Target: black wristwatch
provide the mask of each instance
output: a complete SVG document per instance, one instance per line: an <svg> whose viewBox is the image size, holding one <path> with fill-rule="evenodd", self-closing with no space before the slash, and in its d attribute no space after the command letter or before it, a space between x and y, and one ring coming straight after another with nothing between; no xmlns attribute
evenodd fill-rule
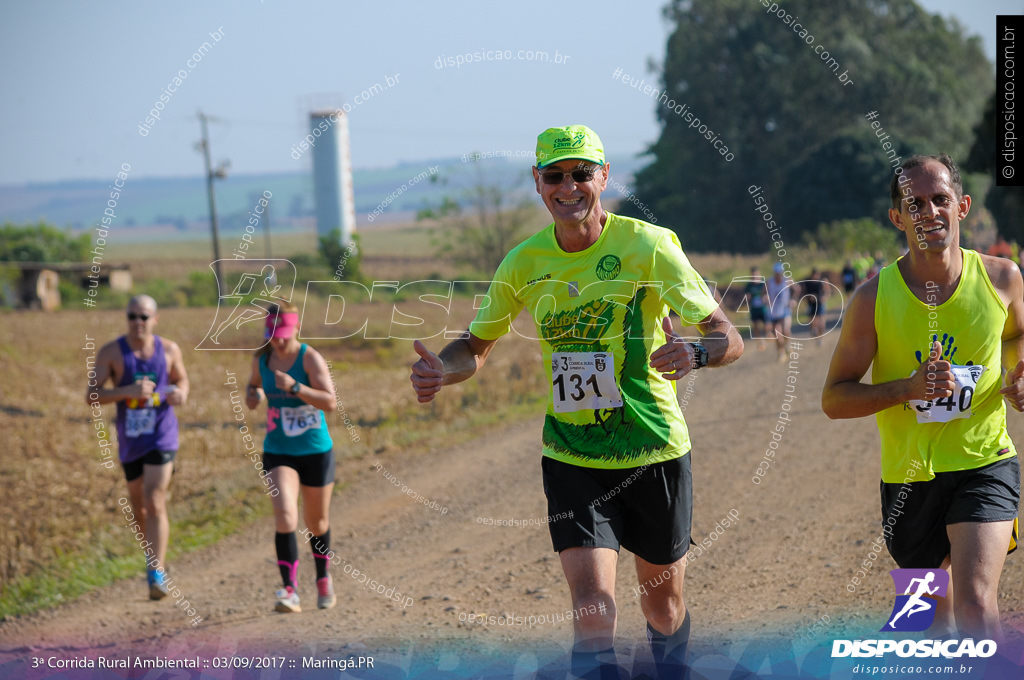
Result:
<svg viewBox="0 0 1024 680"><path fill-rule="evenodd" d="M708 365L708 352L705 346L699 342L691 342L690 345L693 351L693 355L691 365L691 369L696 370Z"/></svg>
<svg viewBox="0 0 1024 680"><path fill-rule="evenodd" d="M297 395L301 389L301 385L297 380L289 390L289 392L293 395ZM706 356L706 351L705 354Z"/></svg>

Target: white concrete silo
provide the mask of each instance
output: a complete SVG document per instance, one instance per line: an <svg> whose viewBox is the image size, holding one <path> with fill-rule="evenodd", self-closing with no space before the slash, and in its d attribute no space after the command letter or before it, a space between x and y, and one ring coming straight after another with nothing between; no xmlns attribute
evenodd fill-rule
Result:
<svg viewBox="0 0 1024 680"><path fill-rule="evenodd" d="M326 111L322 110L310 113L310 132L318 138L313 147L313 173L315 208L318 236L328 235L334 228L341 228L341 246L351 245L356 226L347 115L340 109Z"/></svg>

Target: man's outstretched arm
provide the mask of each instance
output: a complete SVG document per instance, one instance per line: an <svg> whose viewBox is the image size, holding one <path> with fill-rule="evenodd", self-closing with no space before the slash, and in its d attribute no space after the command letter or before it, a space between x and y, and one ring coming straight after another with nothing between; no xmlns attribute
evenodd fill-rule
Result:
<svg viewBox="0 0 1024 680"><path fill-rule="evenodd" d="M420 340L414 341L414 349L421 358L412 365L410 378L420 403L430 402L444 385L457 383L471 378L483 365L497 340L484 340L468 332L466 337L452 341L438 354L429 351Z"/></svg>

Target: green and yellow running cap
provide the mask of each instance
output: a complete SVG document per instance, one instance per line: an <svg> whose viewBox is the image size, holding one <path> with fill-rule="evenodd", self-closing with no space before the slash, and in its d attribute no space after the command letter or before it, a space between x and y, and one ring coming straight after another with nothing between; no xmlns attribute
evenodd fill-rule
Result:
<svg viewBox="0 0 1024 680"><path fill-rule="evenodd" d="M538 136L536 150L537 168L543 168L554 163L568 159L579 159L605 165L605 157L602 142L594 131L583 125L573 125L564 127L550 128L546 130Z"/></svg>

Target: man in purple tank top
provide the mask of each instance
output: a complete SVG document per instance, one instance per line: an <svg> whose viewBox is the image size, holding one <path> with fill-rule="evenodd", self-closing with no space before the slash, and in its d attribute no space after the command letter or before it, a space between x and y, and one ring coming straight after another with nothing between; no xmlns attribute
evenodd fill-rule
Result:
<svg viewBox="0 0 1024 680"><path fill-rule="evenodd" d="M104 345L96 356L97 388L89 389L98 404L116 403L119 456L127 481L130 507L121 506L126 519L138 526L139 544L145 553L150 599L159 600L168 594L165 578L165 560L169 525L166 507L166 496L173 470L173 463L178 447L178 426L174 408L185 404L189 391L189 383L180 348L170 340L153 335L158 318L156 301L146 295L138 295L131 299L127 307L128 333Z"/></svg>

